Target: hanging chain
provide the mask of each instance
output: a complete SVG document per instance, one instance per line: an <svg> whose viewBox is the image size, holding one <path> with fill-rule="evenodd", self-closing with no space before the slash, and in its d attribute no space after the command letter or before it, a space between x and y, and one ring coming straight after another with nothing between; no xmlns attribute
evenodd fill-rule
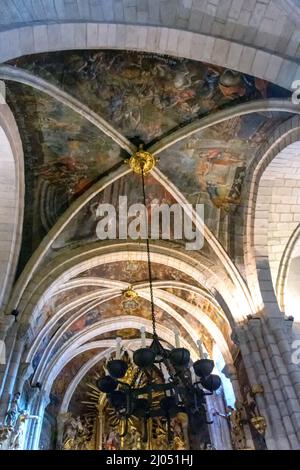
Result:
<svg viewBox="0 0 300 470"><path fill-rule="evenodd" d="M150 250L149 238L148 229L148 223L147 225L147 236L146 240L147 256L148 264L149 286L150 290L151 310L153 334L154 338L155 337L157 336L156 329L156 319L155 315L154 298L153 292L152 275L151 263ZM145 186L144 173L144 169L142 165L142 173L141 171L142 181L143 197L144 205L147 210L146 201ZM140 164L143 165L143 163Z"/></svg>

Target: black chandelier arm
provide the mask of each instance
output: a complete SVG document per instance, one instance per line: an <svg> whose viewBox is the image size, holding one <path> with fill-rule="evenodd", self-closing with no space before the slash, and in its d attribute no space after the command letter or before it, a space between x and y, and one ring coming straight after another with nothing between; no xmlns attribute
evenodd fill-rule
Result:
<svg viewBox="0 0 300 470"><path fill-rule="evenodd" d="M161 392L166 391L175 390L175 387L173 383L162 384L158 384L154 382L152 382L142 387L132 388L134 387L128 387L128 383L125 392L126 393L131 394L135 396L144 395L153 392L151 391L157 392ZM123 385L123 383L119 382L119 383Z"/></svg>

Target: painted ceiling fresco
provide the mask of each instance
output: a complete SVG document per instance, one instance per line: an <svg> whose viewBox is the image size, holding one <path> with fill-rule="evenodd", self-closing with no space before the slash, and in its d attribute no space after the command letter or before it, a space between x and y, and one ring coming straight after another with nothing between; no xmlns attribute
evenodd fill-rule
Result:
<svg viewBox="0 0 300 470"><path fill-rule="evenodd" d="M289 92L262 80L224 68L186 59L127 51L64 51L23 57L9 62L45 79L71 94L95 111L135 143L143 142L149 144L194 120L229 106L255 99L270 97L286 97ZM57 101L30 87L8 81L7 86L8 103L12 109L21 133L25 156L26 195L23 246L19 266L19 272L42 239L71 202L108 171L121 163L126 156L114 142L80 116ZM232 120L199 133L162 153L159 166L193 202L206 202L207 223L218 237L227 230L219 223L220 215L215 209L228 210L238 204L246 165L265 134L280 119L261 114Z"/></svg>
<svg viewBox="0 0 300 470"><path fill-rule="evenodd" d="M89 277L102 278L114 280L118 280L133 284L144 281L148 279L148 267L146 262L140 261L138 263L134 261L122 261L115 263L107 263L87 270L78 277ZM152 262L152 272L153 280L170 280L186 282L193 285L197 285L197 282L186 274L168 266ZM198 284L199 288L200 284Z"/></svg>
<svg viewBox="0 0 300 470"><path fill-rule="evenodd" d="M141 182L141 177L131 172L106 188L87 203L79 212L73 220L69 223L52 245L53 250L68 246L77 246L83 243L85 244L89 242L98 241L96 230L97 224L100 219L96 213L99 204L109 203L115 207L117 219L117 223L116 232L119 233L119 216L124 215L124 210L119 208L119 198L123 196L127 197L127 208L136 203L142 203L143 201ZM151 204L168 204L172 205L175 201L166 188L159 183L153 176L147 175L145 179L146 185L146 200L147 206ZM150 207L148 213L149 228L150 226ZM171 231L171 239L172 237L172 229Z"/></svg>
<svg viewBox="0 0 300 470"><path fill-rule="evenodd" d="M102 175L121 161L119 147L82 117L57 101L29 87L20 84L8 83L7 101L14 113L21 135L24 151L25 175L25 210L23 236L23 252L21 256L21 266L25 262L44 236L74 199L80 195Z"/></svg>
<svg viewBox="0 0 300 470"><path fill-rule="evenodd" d="M161 153L159 166L162 170L186 196L191 203L204 203L211 206L228 211L240 203L242 185L247 167L251 161L260 145L266 141L274 128L290 116L285 113L255 113L247 115L236 117L210 127L182 140Z"/></svg>
<svg viewBox="0 0 300 470"><path fill-rule="evenodd" d="M102 116L123 134L135 141L142 141L147 144L159 138L174 129L198 117L222 108L227 105L251 99L284 95L285 91L262 80L224 68L186 59L129 51L98 51L78 51L41 54L17 59L13 63L57 85L83 102Z"/></svg>
<svg viewBox="0 0 300 470"><path fill-rule="evenodd" d="M100 265L93 268L88 269L84 271L75 278L86 278L118 280L133 285L140 282L146 282L148 278L148 266L146 262L141 261L137 262L133 261L120 261ZM59 291L59 294L53 296L47 303L41 312L40 311L31 327L36 334L59 309L68 304L73 300L85 294L98 291L100 294L101 288L90 285L83 285ZM152 270L153 280L166 280L181 281L201 288L201 284L196 282L195 280L186 274L171 267L152 262ZM73 314L73 310L69 314L65 314L64 319L68 318Z"/></svg>
<svg viewBox="0 0 300 470"><path fill-rule="evenodd" d="M69 340L77 334L91 326L102 320L113 318L119 316L132 315L144 318L150 320L151 316L149 302L141 298L139 298L134 309L128 308L122 296L119 296L106 302L100 303L96 306L88 310L87 313L76 316L73 321L57 342L51 353L51 357ZM33 359L33 368L37 367L41 359L43 353L49 342L53 336L65 323L72 315L76 314L75 310L65 315L55 324L50 332L46 335L41 343L39 348ZM160 324L170 329L170 316L160 308L156 306L157 319ZM112 338L117 336L111 332L106 335L100 335L98 339ZM74 300L77 295L77 291L71 290L70 297ZM186 333L178 322L177 326L179 330L182 330L182 336L186 338ZM172 328L176 325L176 321L172 319ZM199 324L195 324L195 331L200 328ZM139 336L139 332L135 332L134 337ZM183 317L188 315L183 311Z"/></svg>
<svg viewBox="0 0 300 470"><path fill-rule="evenodd" d="M94 350L89 350L82 353L73 358L61 371L53 383L52 389L50 395L50 402L47 408L48 412L56 417L58 415L62 400L69 384L79 371L82 366L90 359L96 354L101 352L101 349L92 349Z"/></svg>
<svg viewBox="0 0 300 470"><path fill-rule="evenodd" d="M131 284L148 281L148 267L146 262L142 262L122 261L123 262L110 263L98 266L94 268L86 270L77 277L82 278L88 277L97 279L101 278L105 279L118 280ZM82 285L74 288L63 290L58 294L53 296L36 318L32 326L32 330L35 336L42 328L59 309L85 294L95 292L100 292L101 288L90 285ZM83 329L104 318L109 318L109 315L124 314L128 314L123 309L122 303L124 299L120 296L114 300L89 309L86 314L77 319L68 329L63 336L63 340L60 343L70 338ZM176 270L168 266L161 265L157 263L152 263L153 280L166 280L181 281L195 286L202 287L197 282L186 274ZM33 360L34 367L37 366L46 347L58 328L62 327L66 321L76 314L77 309L72 309L58 319L53 327L43 338ZM147 314L149 305L144 305L145 315ZM26 346L27 351L31 347L30 341ZM143 309L138 311L138 315L143 315ZM205 308L205 302L203 301L202 307Z"/></svg>
<svg viewBox="0 0 300 470"><path fill-rule="evenodd" d="M166 292L167 291L179 297L192 305L198 308L210 318L218 327L223 334L229 345L230 343L234 347L230 337L231 331L228 324L228 321L223 313L218 309L208 300L206 300L201 297L193 292L187 290L171 288L166 288ZM208 348L212 347L212 340L204 327L202 330L201 337L206 338L206 345L209 352L213 350ZM199 324L193 317L189 316L189 324L197 331ZM176 306L176 310L184 316L187 314Z"/></svg>

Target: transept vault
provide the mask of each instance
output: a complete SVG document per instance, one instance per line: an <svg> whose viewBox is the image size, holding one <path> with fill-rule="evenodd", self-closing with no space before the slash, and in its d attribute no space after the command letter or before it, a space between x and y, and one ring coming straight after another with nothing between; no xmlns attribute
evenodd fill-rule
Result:
<svg viewBox="0 0 300 470"><path fill-rule="evenodd" d="M300 107L293 97L293 81L300 79L299 8L291 1L233 2L237 7L226 10L221 2L189 2L181 0L162 2L133 1L130 12L125 1L21 2L18 13L0 1L0 109L0 450L17 449L27 450L178 449L255 450L300 449L299 285L300 161ZM169 419L172 438L167 434L166 419L152 416L146 440L136 415L131 416L126 426L99 385L108 372L110 359L121 356L126 365L125 384L129 388L139 373L134 359L142 345L149 348L157 335L167 355L179 345L189 351L191 361L212 358L215 372L220 376L221 386L206 398L206 421L200 433L191 432L191 419L181 412ZM157 239L147 230L153 219L147 207L151 204L177 208L182 219L203 236L203 247L187 250L188 237L177 237L179 222L174 213L169 233L160 218ZM139 150L150 153L156 166L143 177L146 191L143 195L140 175L135 173L127 160ZM133 212L145 202L146 237L136 237L122 227L124 221L132 224ZM100 207L113 208L106 229L117 236L101 240L99 236ZM168 367L162 364L151 377L161 384L168 380ZM35 2L50 7L45 16ZM149 290L149 250L151 257L151 281ZM156 333L153 328L152 305L155 310ZM145 377L141 374L138 386L145 386ZM203 206L203 218L196 209ZM141 219L133 227L141 229ZM126 208L119 204L126 199Z"/></svg>

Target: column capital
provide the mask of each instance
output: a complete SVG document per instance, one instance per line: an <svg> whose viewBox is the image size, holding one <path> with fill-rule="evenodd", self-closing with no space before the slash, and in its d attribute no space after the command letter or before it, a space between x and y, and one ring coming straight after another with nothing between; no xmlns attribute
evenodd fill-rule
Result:
<svg viewBox="0 0 300 470"><path fill-rule="evenodd" d="M222 370L222 372L225 376L226 378L231 379L236 378L237 374L237 371L235 366L233 365L235 364L228 363L230 364L226 364Z"/></svg>

